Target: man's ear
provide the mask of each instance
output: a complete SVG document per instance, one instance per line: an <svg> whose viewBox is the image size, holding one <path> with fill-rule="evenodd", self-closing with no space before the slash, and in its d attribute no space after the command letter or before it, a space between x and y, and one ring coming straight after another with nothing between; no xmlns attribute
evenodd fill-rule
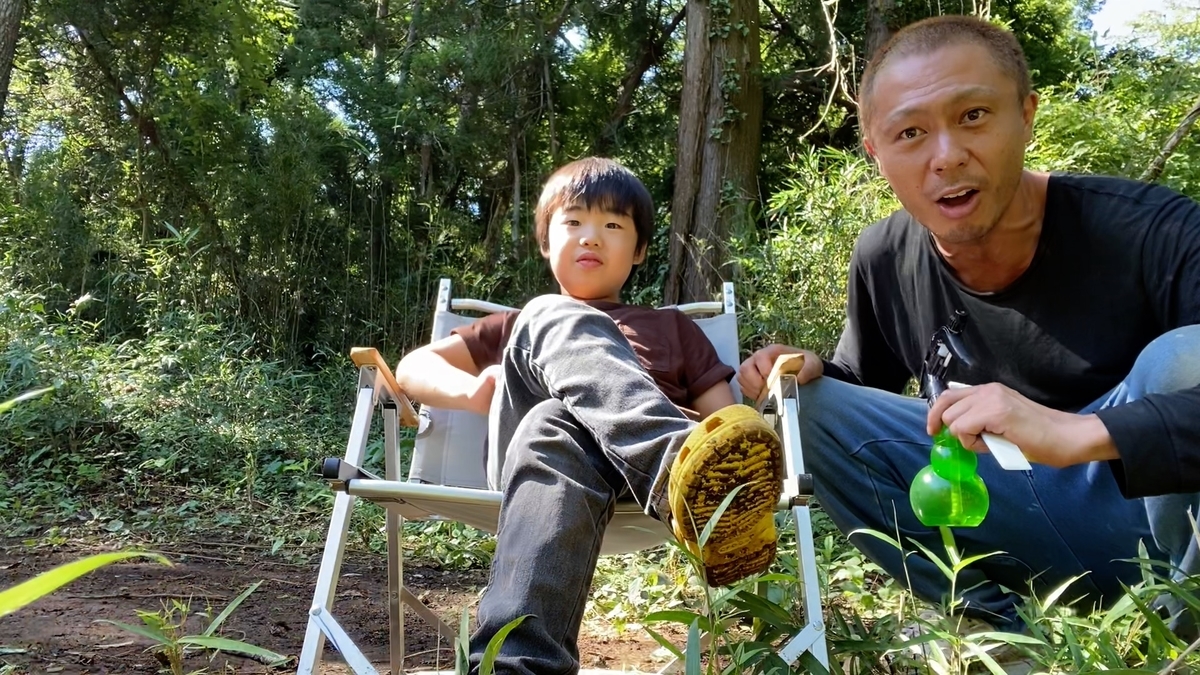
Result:
<svg viewBox="0 0 1200 675"><path fill-rule="evenodd" d="M1033 125L1039 101L1039 95L1035 92L1030 92L1023 102L1022 108L1025 142L1028 143L1032 137Z"/></svg>

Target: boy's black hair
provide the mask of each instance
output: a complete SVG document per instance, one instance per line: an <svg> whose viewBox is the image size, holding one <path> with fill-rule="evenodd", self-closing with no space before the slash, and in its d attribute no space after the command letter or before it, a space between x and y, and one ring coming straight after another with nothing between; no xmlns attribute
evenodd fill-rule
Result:
<svg viewBox="0 0 1200 675"><path fill-rule="evenodd" d="M587 157L567 164L555 171L545 183L535 211L535 233L541 252L546 253L549 247L548 234L550 220L556 210L571 206L581 206L588 209L595 208L627 215L634 221L637 237L637 251L644 251L652 239L654 228L654 216L652 199L646 187L630 170L614 160L597 157Z"/></svg>

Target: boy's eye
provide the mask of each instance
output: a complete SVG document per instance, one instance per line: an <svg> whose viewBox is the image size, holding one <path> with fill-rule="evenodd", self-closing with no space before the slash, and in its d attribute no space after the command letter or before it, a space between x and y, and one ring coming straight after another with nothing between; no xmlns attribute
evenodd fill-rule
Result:
<svg viewBox="0 0 1200 675"><path fill-rule="evenodd" d="M572 227L580 225L578 220L569 219L563 222L568 227Z"/></svg>
<svg viewBox="0 0 1200 675"><path fill-rule="evenodd" d="M621 224L616 222L610 222L606 224L606 227L610 229L621 229Z"/></svg>
<svg viewBox="0 0 1200 675"><path fill-rule="evenodd" d="M898 134L898 138L905 140L910 140L916 138L922 134L923 132L916 128L911 127L903 130Z"/></svg>

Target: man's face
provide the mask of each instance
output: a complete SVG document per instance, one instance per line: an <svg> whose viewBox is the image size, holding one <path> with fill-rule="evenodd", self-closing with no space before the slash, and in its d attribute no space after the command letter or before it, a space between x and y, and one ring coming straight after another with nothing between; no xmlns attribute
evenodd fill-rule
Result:
<svg viewBox="0 0 1200 675"><path fill-rule="evenodd" d="M1013 199L1023 171L1024 149L1031 135L1037 100L1035 93L1019 100L1016 81L1002 70L986 47L966 43L946 46L931 53L898 57L876 74L871 95L866 145L903 206L944 244L965 244L979 241L997 224Z"/></svg>

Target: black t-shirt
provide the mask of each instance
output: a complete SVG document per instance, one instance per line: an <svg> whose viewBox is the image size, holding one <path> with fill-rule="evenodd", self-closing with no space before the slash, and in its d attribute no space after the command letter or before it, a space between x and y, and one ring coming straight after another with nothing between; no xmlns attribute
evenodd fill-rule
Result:
<svg viewBox="0 0 1200 675"><path fill-rule="evenodd" d="M919 377L926 348L934 331L960 309L969 313L962 339L974 365L953 361L948 379L969 384L1000 382L1036 402L1060 410L1075 411L1093 402L1125 379L1142 349L1157 336L1177 327L1200 324L1200 204L1165 187L1116 178L1054 174L1049 181L1041 238L1032 264L1021 277L1000 292L981 295L962 286L936 250L928 231L903 210L867 228L856 244L849 271L847 323L833 358L825 366L829 377L900 393L910 377ZM1200 387L1169 394L1155 395L1098 412L1123 459L1112 467L1125 496L1200 491Z"/></svg>

